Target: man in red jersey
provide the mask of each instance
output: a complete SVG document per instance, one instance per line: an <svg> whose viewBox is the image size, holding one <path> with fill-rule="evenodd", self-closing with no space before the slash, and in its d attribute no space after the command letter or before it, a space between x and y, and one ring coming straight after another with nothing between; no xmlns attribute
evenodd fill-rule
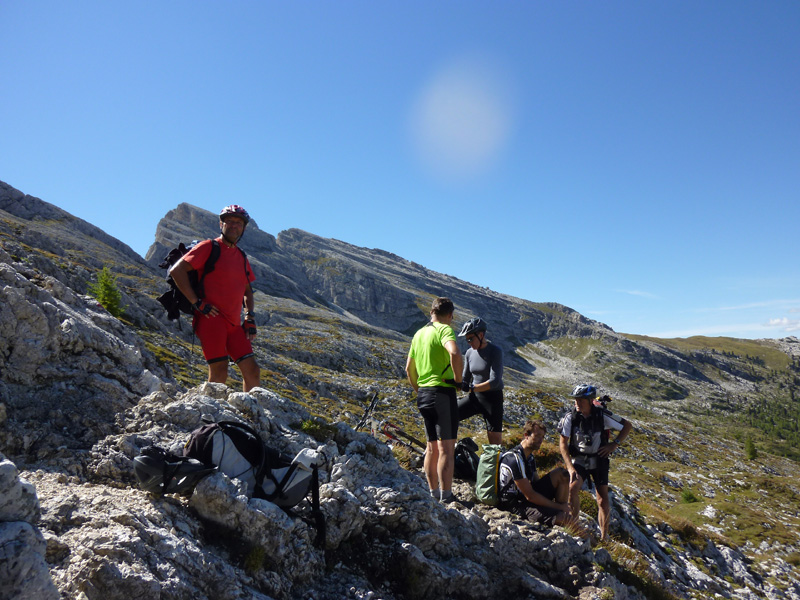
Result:
<svg viewBox="0 0 800 600"><path fill-rule="evenodd" d="M202 346L203 353L208 365L208 382L226 383L228 375L229 358L238 365L243 379L243 390L248 391L259 384L260 372L251 343L256 334L253 291L250 283L255 279L245 253L237 245L250 219L246 210L237 204L224 207L219 215L221 236L215 240L206 240L196 245L173 266L170 273L177 287L195 307L193 328ZM192 287L188 273L197 270L200 283L197 290ZM206 266L210 256L218 251L219 253L211 268ZM245 311L243 324L241 311L244 305Z"/></svg>

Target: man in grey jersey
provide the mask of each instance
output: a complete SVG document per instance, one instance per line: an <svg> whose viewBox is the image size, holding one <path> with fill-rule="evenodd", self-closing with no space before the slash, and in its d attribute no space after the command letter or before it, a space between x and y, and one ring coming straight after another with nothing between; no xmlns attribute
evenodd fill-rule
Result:
<svg viewBox="0 0 800 600"><path fill-rule="evenodd" d="M458 401L458 420L462 421L478 414L482 415L486 423L489 444L500 444L502 440L503 420L503 354L501 349L486 338L487 324L479 317L475 317L464 324L458 336L465 338L469 346L464 358L464 365L461 390L469 394Z"/></svg>

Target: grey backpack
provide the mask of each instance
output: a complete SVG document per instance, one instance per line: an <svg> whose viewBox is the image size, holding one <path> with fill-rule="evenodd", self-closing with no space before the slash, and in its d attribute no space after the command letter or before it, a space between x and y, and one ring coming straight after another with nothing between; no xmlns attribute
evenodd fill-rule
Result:
<svg viewBox="0 0 800 600"><path fill-rule="evenodd" d="M256 431L246 424L234 421L206 422L194 430L184 448L184 456L196 459L206 465L215 466L229 477L238 479L246 483L248 496L271 501L288 512L306 498L311 493L312 516L318 532L318 542L324 542L325 529L323 516L319 503L319 466L323 464L325 457L313 449L303 449L293 458L288 458L266 445Z"/></svg>

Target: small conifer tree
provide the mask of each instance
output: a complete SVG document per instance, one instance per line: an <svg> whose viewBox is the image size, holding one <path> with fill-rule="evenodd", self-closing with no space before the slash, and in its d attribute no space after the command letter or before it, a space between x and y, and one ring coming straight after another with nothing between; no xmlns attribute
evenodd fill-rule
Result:
<svg viewBox="0 0 800 600"><path fill-rule="evenodd" d="M745 443L745 455L748 460L754 460L757 456L757 452L756 448L752 439L748 437Z"/></svg>
<svg viewBox="0 0 800 600"><path fill-rule="evenodd" d="M125 308L121 306L121 294L117 286L115 274L109 270L105 265L102 270L98 273L97 282L89 285L89 292L109 313L118 318L123 314Z"/></svg>

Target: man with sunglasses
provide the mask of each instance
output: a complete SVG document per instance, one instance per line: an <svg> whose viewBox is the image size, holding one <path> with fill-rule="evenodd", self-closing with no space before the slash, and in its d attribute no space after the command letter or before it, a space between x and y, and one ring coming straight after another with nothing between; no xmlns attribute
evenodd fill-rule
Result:
<svg viewBox="0 0 800 600"><path fill-rule="evenodd" d="M487 324L479 317L475 317L464 324L458 337L465 337L469 347L464 358L464 365L461 389L469 394L458 401L458 416L459 422L478 414L482 415L486 423L489 444L500 444L502 440L503 408L503 354L500 348L486 339Z"/></svg>
<svg viewBox="0 0 800 600"><path fill-rule="evenodd" d="M431 320L414 335L407 360L406 369L408 379L417 396L417 405L424 420L427 440L424 467L431 495L445 504L455 499L452 493L452 482L454 470L454 454L458 426L456 388L462 383L458 378L462 368L462 358L451 323L453 319L454 305L449 298L441 297L434 300L431 309Z"/></svg>

